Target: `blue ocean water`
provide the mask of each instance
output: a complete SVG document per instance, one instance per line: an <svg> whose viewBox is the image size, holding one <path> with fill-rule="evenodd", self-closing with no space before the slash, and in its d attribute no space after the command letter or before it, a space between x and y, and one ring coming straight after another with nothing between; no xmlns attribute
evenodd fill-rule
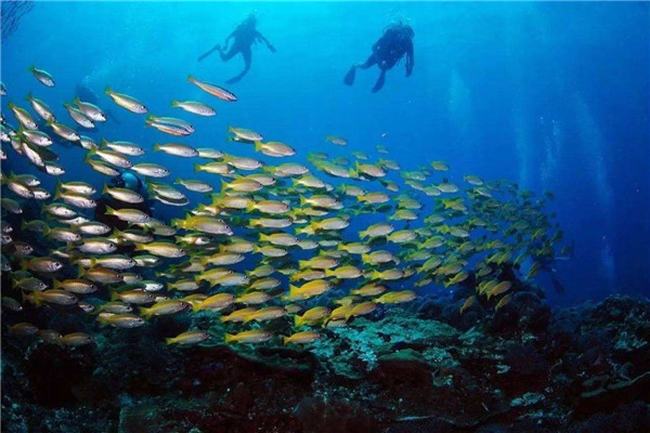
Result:
<svg viewBox="0 0 650 433"><path fill-rule="evenodd" d="M224 64L216 54L199 63L196 57L225 38L251 11L257 14L258 28L278 50L275 55L259 44L253 48L253 65L248 75L230 87L240 99L236 104L219 104L217 118L193 120L197 131L190 141L196 146L212 146L226 150L234 145L225 139L228 126L249 127L292 145L304 161L308 152L325 150L334 156L356 150L373 154L376 144L384 144L404 169L414 169L435 158L449 162L455 180L471 172L487 179L507 178L537 193L547 190L555 192L554 210L568 240L574 243L574 256L554 264L567 292L558 295L548 290L554 302L565 304L587 299L599 299L610 293L647 294L650 286L650 176L650 8L644 3L269 3L74 2L68 3L37 3L12 34L2 41L2 80L9 92L1 103L4 114L11 99L21 103L28 92L49 102L59 117L68 117L60 103L77 95L95 95L100 106L110 107L113 124L88 135L151 145L162 140L155 130L143 127L142 119L112 105L102 92L108 86L141 99L154 114L173 115L171 99L202 99L202 92L185 81L189 74L220 84L243 68L240 56ZM401 64L388 72L384 90L371 94L378 70L359 71L354 87L343 86L343 76L351 64L365 60L372 46L389 23L406 20L415 30L415 69L408 79ZM77 148L60 151L70 179L101 179L82 161ZM174 176L211 178L194 174L191 164L179 164L176 158L156 153L157 162L174 168ZM46 90L26 70L32 63L54 74L57 87ZM325 135L343 135L350 143L347 148L325 147ZM28 166L17 160L10 168L20 172ZM178 211L162 207L160 211L172 217Z"/></svg>

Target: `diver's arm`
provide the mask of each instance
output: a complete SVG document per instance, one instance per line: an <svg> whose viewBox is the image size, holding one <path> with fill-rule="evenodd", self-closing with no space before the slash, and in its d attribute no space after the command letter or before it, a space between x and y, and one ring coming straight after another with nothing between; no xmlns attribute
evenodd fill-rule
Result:
<svg viewBox="0 0 650 433"><path fill-rule="evenodd" d="M414 53L412 41L409 41L409 44L406 51L406 66L405 64L406 71L406 75L407 77L411 75L414 65Z"/></svg>
<svg viewBox="0 0 650 433"><path fill-rule="evenodd" d="M206 52L199 56L197 60L200 61L201 61L207 57L220 48L220 44L216 44L216 45Z"/></svg>
<svg viewBox="0 0 650 433"><path fill-rule="evenodd" d="M235 30L224 40L223 47L224 51L227 51L230 40L235 37L236 30Z"/></svg>
<svg viewBox="0 0 650 433"><path fill-rule="evenodd" d="M260 33L258 32L256 32L256 38L266 44L267 48L272 52L275 53L276 51L275 47Z"/></svg>

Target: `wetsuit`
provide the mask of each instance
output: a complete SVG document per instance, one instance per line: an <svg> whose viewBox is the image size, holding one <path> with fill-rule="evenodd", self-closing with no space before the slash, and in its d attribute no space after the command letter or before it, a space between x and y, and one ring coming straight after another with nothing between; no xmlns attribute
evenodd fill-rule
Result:
<svg viewBox="0 0 650 433"><path fill-rule="evenodd" d="M414 33L411 27L407 25L399 24L390 27L386 30L380 39L373 45L371 54L364 63L357 65L353 65L346 75L344 80L345 84L353 85L357 68L366 69L377 64L381 72L372 90L374 92L380 91L384 84L386 71L392 69L404 56L406 60L405 68L407 77L411 75L414 64L413 40Z"/></svg>

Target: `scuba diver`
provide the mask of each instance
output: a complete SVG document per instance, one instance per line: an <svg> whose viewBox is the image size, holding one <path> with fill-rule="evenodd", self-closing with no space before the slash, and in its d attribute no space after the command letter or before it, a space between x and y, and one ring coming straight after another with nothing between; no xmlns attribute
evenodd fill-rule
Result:
<svg viewBox="0 0 650 433"><path fill-rule="evenodd" d="M231 84L240 80L243 76L247 74L251 66L252 56L251 46L258 41L263 42L271 52L275 53L276 49L273 46L260 32L256 30L256 19L252 13L248 18L241 23L237 27L226 39L223 45L218 44L198 58L200 62L215 51L219 51L222 61L226 62L240 52L244 61L244 69L237 75L226 81ZM230 39L234 39L229 49L228 46Z"/></svg>
<svg viewBox="0 0 650 433"><path fill-rule="evenodd" d="M106 214L107 207L114 209L130 208L139 210L151 216L152 212L150 204L146 197L146 189L144 184L140 178L131 172L125 171L109 180L112 187L128 188L133 191L140 193L146 199L141 203L135 204L123 202L116 199L105 193L97 200L97 204L95 210L95 220L103 223L112 228L116 228L122 230L128 228L129 224L119 219L115 216Z"/></svg>
<svg viewBox="0 0 650 433"><path fill-rule="evenodd" d="M414 64L413 42L414 32L410 26L402 23L398 23L387 28L381 38L373 45L371 54L363 64L353 65L345 76L344 81L345 85L353 85L357 68L367 69L376 64L381 71L379 76L372 90L373 94L378 91L384 86L386 71L392 69L405 55L406 59L405 69L407 78L411 75Z"/></svg>

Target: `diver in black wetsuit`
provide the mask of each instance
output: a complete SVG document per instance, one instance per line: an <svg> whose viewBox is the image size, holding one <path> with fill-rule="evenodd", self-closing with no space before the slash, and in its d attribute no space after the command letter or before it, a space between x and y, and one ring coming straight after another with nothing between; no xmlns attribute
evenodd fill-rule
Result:
<svg viewBox="0 0 650 433"><path fill-rule="evenodd" d="M149 201L146 198L146 193L145 186L141 179L134 174L126 171L112 178L110 182L112 187L127 188L142 195L146 199L141 203L135 204L127 203L117 200L105 193L97 201L97 205L95 209L95 220L103 223L112 228L116 228L121 231L129 227L128 223L119 219L115 216L106 214L107 207L114 209L130 208L139 210L151 216L152 212Z"/></svg>
<svg viewBox="0 0 650 433"><path fill-rule="evenodd" d="M353 85L357 68L366 69L376 64L381 70L380 75L375 84L372 90L373 93L379 91L384 85L386 71L393 68L405 55L406 59L406 77L410 76L413 70L414 62L413 42L414 32L410 26L401 23L392 25L387 29L379 40L373 45L371 54L363 64L353 65L344 78L345 85Z"/></svg>
<svg viewBox="0 0 650 433"><path fill-rule="evenodd" d="M252 14L243 22L228 36L223 45L218 44L198 58L200 62L215 51L219 51L222 61L226 62L240 52L244 61L244 67L243 71L226 82L230 84L237 82L249 71L252 59L252 53L251 48L253 44L259 41L264 43L271 52L275 53L276 49L273 46L260 32L256 30L256 17ZM228 46L230 39L234 39L229 49Z"/></svg>

